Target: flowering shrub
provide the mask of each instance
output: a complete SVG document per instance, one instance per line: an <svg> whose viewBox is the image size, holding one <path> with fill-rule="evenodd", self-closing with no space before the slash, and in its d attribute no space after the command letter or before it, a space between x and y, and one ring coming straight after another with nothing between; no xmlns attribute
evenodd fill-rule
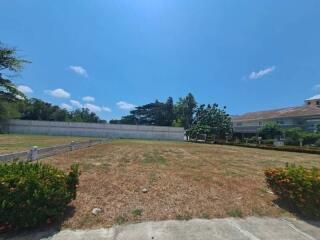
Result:
<svg viewBox="0 0 320 240"><path fill-rule="evenodd" d="M79 172L78 165L73 165L68 175L52 166L39 163L32 164L30 163L14 163L10 164L0 164L0 224L9 225L13 227L33 227L57 219L62 216L67 206L76 196L76 189L79 179Z"/></svg>
<svg viewBox="0 0 320 240"><path fill-rule="evenodd" d="M300 214L307 216L320 217L320 171L314 168L310 170L305 168L301 166L289 165L284 168L280 168L268 169L265 172L266 179L268 186L272 189L274 193L278 195L281 199L285 201Z"/></svg>

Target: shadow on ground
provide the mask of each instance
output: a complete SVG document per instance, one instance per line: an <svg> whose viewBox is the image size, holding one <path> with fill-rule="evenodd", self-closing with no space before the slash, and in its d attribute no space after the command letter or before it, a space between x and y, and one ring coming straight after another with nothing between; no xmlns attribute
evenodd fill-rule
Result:
<svg viewBox="0 0 320 240"><path fill-rule="evenodd" d="M308 215L304 212L299 211L294 205L290 204L286 201L280 198L273 201L274 204L288 212L289 212L295 216L296 218L308 223L316 227L320 228L320 218L315 216Z"/></svg>
<svg viewBox="0 0 320 240"><path fill-rule="evenodd" d="M10 239L11 240L39 240L41 239L50 237L59 232L64 221L65 221L70 218L74 215L75 211L74 207L70 206L69 206L66 211L63 217L58 221L50 225L43 226L35 229L19 230L14 230L1 234L0 235L0 240Z"/></svg>

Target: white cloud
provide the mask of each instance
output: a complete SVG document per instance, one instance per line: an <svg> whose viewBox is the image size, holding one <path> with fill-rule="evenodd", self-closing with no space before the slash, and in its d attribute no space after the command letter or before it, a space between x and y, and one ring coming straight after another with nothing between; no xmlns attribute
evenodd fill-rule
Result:
<svg viewBox="0 0 320 240"><path fill-rule="evenodd" d="M25 94L32 93L33 93L33 90L28 86L24 85L20 85L16 88L21 92Z"/></svg>
<svg viewBox="0 0 320 240"><path fill-rule="evenodd" d="M276 67L274 66L264 69L257 71L259 72L254 72L254 71L250 73L249 78L250 79L254 80L262 77L273 72L274 71Z"/></svg>
<svg viewBox="0 0 320 240"><path fill-rule="evenodd" d="M83 101L88 102L94 102L95 100L95 98L91 96L86 96L82 98Z"/></svg>
<svg viewBox="0 0 320 240"><path fill-rule="evenodd" d="M96 105L88 103L87 102L84 106L84 108L88 108L91 112L97 113L102 111L102 108Z"/></svg>
<svg viewBox="0 0 320 240"><path fill-rule="evenodd" d="M84 108L88 108L91 112L98 113L105 111L106 112L111 112L111 109L107 107L104 106L102 107L89 103L87 103L83 105Z"/></svg>
<svg viewBox="0 0 320 240"><path fill-rule="evenodd" d="M87 77L88 77L88 75L86 69L81 66L71 66L73 65L69 66L69 69L75 73L82 76Z"/></svg>
<svg viewBox="0 0 320 240"><path fill-rule="evenodd" d="M136 106L133 104L123 101L119 101L116 105L121 109L127 110L131 110L135 108Z"/></svg>
<svg viewBox="0 0 320 240"><path fill-rule="evenodd" d="M71 111L73 108L71 105L64 103L63 102L60 106L60 107L69 111Z"/></svg>
<svg viewBox="0 0 320 240"><path fill-rule="evenodd" d="M102 110L107 112L111 112L111 109L108 107L102 107Z"/></svg>
<svg viewBox="0 0 320 240"><path fill-rule="evenodd" d="M51 90L47 90L44 92L51 96L57 98L70 98L71 94L64 90L65 89L57 88L59 89Z"/></svg>
<svg viewBox="0 0 320 240"><path fill-rule="evenodd" d="M76 108L81 108L84 106L78 101L74 100L70 100L70 102L72 105L73 106Z"/></svg>

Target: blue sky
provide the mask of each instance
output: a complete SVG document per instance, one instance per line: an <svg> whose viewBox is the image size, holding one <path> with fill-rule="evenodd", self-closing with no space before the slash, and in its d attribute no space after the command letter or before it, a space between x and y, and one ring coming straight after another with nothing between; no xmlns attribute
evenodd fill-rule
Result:
<svg viewBox="0 0 320 240"><path fill-rule="evenodd" d="M119 118L135 105L140 105L158 99L162 101L171 95L175 100L191 91L199 103L216 103L226 106L230 114L303 104L303 99L320 93L320 0L301 1L295 0L272 1L268 0L220 0L54 0L0 0L0 40L8 45L19 48L19 55L31 61L25 68L20 77L13 79L31 97L37 97L53 103L67 107L87 106L105 119Z"/></svg>

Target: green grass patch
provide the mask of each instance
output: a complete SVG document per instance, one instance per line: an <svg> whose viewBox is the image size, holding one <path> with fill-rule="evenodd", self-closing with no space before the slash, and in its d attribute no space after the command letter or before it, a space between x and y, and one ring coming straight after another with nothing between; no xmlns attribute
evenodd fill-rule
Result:
<svg viewBox="0 0 320 240"><path fill-rule="evenodd" d="M134 217L142 216L143 210L144 209L135 209L131 212Z"/></svg>
<svg viewBox="0 0 320 240"><path fill-rule="evenodd" d="M227 215L231 217L240 218L244 217L243 216L243 214L241 210L239 209L234 209L227 211Z"/></svg>
<svg viewBox="0 0 320 240"><path fill-rule="evenodd" d="M191 214L189 213L185 213L183 214L177 214L176 216L176 220L184 221L189 220L192 218Z"/></svg>
<svg viewBox="0 0 320 240"><path fill-rule="evenodd" d="M161 154L157 152L154 152L150 153L145 153L143 156L143 158L142 163L147 164L158 164L163 165L167 163L167 162L166 158L161 155Z"/></svg>
<svg viewBox="0 0 320 240"><path fill-rule="evenodd" d="M120 215L116 217L115 220L116 224L119 225L125 224L127 221L127 217L124 215Z"/></svg>

